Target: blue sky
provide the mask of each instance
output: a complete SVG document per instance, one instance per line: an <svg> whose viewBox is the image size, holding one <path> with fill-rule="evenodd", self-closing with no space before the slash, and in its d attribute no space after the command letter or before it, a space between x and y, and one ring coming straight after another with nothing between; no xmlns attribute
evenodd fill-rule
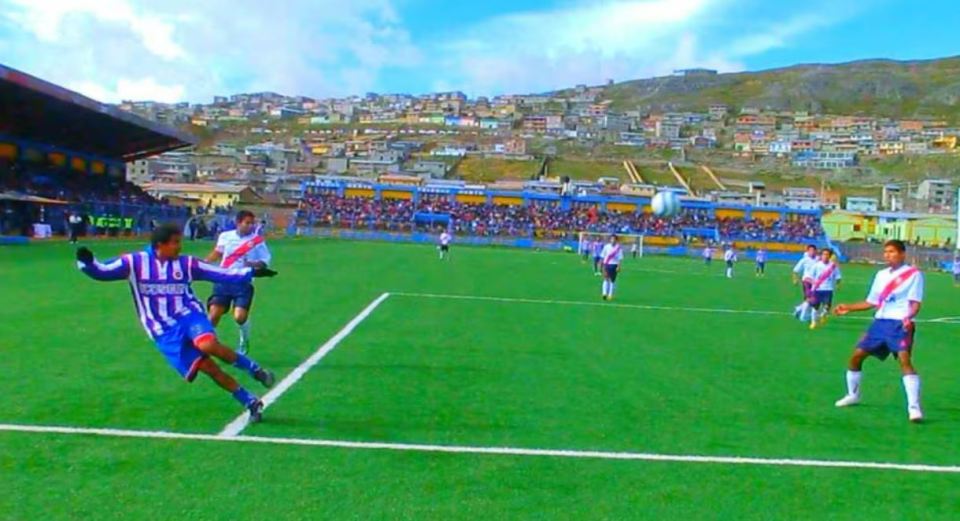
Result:
<svg viewBox="0 0 960 521"><path fill-rule="evenodd" d="M960 38L956 38L960 9L943 0L912 2L901 0L530 0L458 2L447 0L207 0L0 0L0 62L108 102L130 99L209 101L213 95L264 90L321 97L380 92L426 93L441 90L461 90L473 96L546 91L582 83L592 84L663 75L679 67L710 67L726 72L763 69L812 62L837 62L868 58L922 59L960 54Z"/></svg>

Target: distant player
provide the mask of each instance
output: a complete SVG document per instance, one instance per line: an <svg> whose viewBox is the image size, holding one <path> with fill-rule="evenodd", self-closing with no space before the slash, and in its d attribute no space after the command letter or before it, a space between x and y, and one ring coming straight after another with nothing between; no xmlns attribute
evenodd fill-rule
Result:
<svg viewBox="0 0 960 521"><path fill-rule="evenodd" d="M808 300L811 310L810 317L810 329L814 329L819 325L824 325L832 305L834 291L838 288L842 277L839 266L833 259L833 252L825 247L821 252L821 257L811 270L812 283Z"/></svg>
<svg viewBox="0 0 960 521"><path fill-rule="evenodd" d="M809 319L810 306L808 300L812 279L810 272L815 264L818 262L817 255L817 247L811 244L807 246L803 257L797 262L792 271L792 277L794 284L800 282L803 294L803 298L800 304L794 307L794 316L801 320L805 321Z"/></svg>
<svg viewBox="0 0 960 521"><path fill-rule="evenodd" d="M898 358L903 376L902 380L907 400L908 417L911 422L920 422L923 418L920 402L920 379L912 364L911 357L916 329L914 320L920 311L924 292L924 276L918 269L906 263L906 247L902 241L893 240L885 242L883 255L888 267L881 270L876 274L866 300L859 303L838 305L835 313L842 316L852 312L876 309L874 320L857 345L849 363L846 375L847 394L835 403L838 408L859 404L861 398L860 387L863 361L871 355L883 360L892 353Z"/></svg>
<svg viewBox="0 0 960 521"><path fill-rule="evenodd" d="M106 262L98 262L91 251L82 247L77 250L78 267L88 276L99 281L128 281L142 326L172 367L191 383L199 371L206 374L249 410L251 422L260 422L263 406L259 398L239 385L235 379L223 371L211 357L217 358L249 373L253 378L268 388L274 384L274 375L246 356L237 353L220 343L202 305L190 287L194 280L237 284L248 283L252 277L273 276L277 273L265 268L240 267L235 269L223 269L189 256L181 256L182 232L177 225L159 225L152 234L150 251L125 254Z"/></svg>
<svg viewBox="0 0 960 521"><path fill-rule="evenodd" d="M713 257L713 249L709 244L702 250L702 256L706 265L708 268L711 264Z"/></svg>
<svg viewBox="0 0 960 521"><path fill-rule="evenodd" d="M71 212L68 218L69 232L69 240L70 244L77 244L83 225L83 218L77 212Z"/></svg>
<svg viewBox="0 0 960 521"><path fill-rule="evenodd" d="M594 274L596 276L600 276L602 267L602 251L605 246L603 242L599 239L595 239L592 243Z"/></svg>
<svg viewBox="0 0 960 521"><path fill-rule="evenodd" d="M447 231L443 231L439 237L439 242L438 247L440 260L445 260L449 256L449 252L450 244L452 240L452 235Z"/></svg>
<svg viewBox="0 0 960 521"><path fill-rule="evenodd" d="M604 245L601 251L602 262L604 270L604 278L602 286L602 296L603 300L613 300L616 281L624 255L622 247L619 242L619 238L615 235L611 235L608 243Z"/></svg>
<svg viewBox="0 0 960 521"><path fill-rule="evenodd" d="M733 278L734 270L734 266L737 260L737 255L733 245L727 247L724 253L724 259L726 266L726 278Z"/></svg>
<svg viewBox="0 0 960 521"><path fill-rule="evenodd" d="M952 272L955 286L960 286L960 257L956 257L952 264Z"/></svg>
<svg viewBox="0 0 960 521"><path fill-rule="evenodd" d="M244 267L267 268L272 259L264 237L255 233L255 218L253 212L241 211L236 214L236 229L220 233L214 250L205 258L209 262L219 262L222 268ZM254 285L248 281L240 284L228 283L219 283L214 285L212 296L208 299L208 312L210 320L216 328L224 314L233 306L233 315L240 331L238 350L242 355L249 351L251 331L250 312L254 297Z"/></svg>
<svg viewBox="0 0 960 521"><path fill-rule="evenodd" d="M636 241L631 244L631 250L630 248L631 255L633 259L637 259L639 256L639 245Z"/></svg>
<svg viewBox="0 0 960 521"><path fill-rule="evenodd" d="M765 274L765 268L767 260L767 253L765 249L761 248L756 251L755 260L755 275L758 277L763 277Z"/></svg>

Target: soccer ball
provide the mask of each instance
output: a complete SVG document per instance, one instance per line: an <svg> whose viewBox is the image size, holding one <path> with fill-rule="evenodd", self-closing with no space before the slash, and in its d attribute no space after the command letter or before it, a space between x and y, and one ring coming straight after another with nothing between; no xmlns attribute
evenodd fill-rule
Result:
<svg viewBox="0 0 960 521"><path fill-rule="evenodd" d="M676 193L671 191L658 192L653 198L651 205L654 214L660 217L672 217L676 215L680 212L681 206L680 200Z"/></svg>

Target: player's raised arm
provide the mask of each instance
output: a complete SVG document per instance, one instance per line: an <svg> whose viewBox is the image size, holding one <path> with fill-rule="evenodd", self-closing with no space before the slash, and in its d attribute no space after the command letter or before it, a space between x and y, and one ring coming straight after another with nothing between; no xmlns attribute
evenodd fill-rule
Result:
<svg viewBox="0 0 960 521"><path fill-rule="evenodd" d="M124 280L128 278L130 273L130 259L128 255L124 255L108 261L104 262L97 261L92 251L85 247L81 247L76 251L77 264L78 268L85 274L94 280L103 281L113 281Z"/></svg>
<svg viewBox="0 0 960 521"><path fill-rule="evenodd" d="M252 268L248 267L240 268L224 268L204 262L197 258L193 257L189 257L190 279L219 283L247 283L254 277L271 277L277 274L275 271L264 268Z"/></svg>

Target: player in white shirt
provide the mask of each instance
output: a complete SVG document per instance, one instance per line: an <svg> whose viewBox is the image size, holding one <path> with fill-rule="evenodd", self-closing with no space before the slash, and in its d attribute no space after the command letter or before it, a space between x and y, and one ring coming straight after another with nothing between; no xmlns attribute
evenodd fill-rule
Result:
<svg viewBox="0 0 960 521"><path fill-rule="evenodd" d="M619 242L619 238L615 235L611 235L608 243L604 245L600 252L600 256L604 271L604 278L602 286L602 296L603 300L613 300L616 281L624 255L622 247Z"/></svg>
<svg viewBox="0 0 960 521"><path fill-rule="evenodd" d="M439 239L439 243L438 248L439 252L440 260L446 259L449 254L449 250L450 244L452 240L452 235L446 231L445 231L440 234Z"/></svg>
<svg viewBox="0 0 960 521"><path fill-rule="evenodd" d="M713 249L709 244L702 250L702 258L704 259L705 265L709 267L711 263L713 256Z"/></svg>
<svg viewBox="0 0 960 521"><path fill-rule="evenodd" d="M833 253L830 249L826 248L821 251L820 259L812 268L810 274L812 278L809 301L811 309L810 318L810 329L814 329L819 325L824 324L832 306L834 292L838 287L842 278L839 266L833 259Z"/></svg>
<svg viewBox="0 0 960 521"><path fill-rule="evenodd" d="M884 244L884 259L888 266L876 274L866 300L859 303L838 305L835 313L842 316L852 312L876 309L874 320L857 345L849 363L846 375L847 394L835 403L838 408L859 404L861 398L860 394L862 366L865 359L871 355L883 360L892 353L898 358L903 375L902 379L907 399L908 418L912 422L920 422L923 418L920 402L920 379L912 363L911 356L916 327L914 320L921 309L924 291L924 278L922 272L906 263L906 247L902 241L892 240Z"/></svg>
<svg viewBox="0 0 960 521"><path fill-rule="evenodd" d="M214 249L207 258L207 262L219 262L222 267L244 267L265 268L271 263L271 255L263 236L255 233L255 215L248 211L239 211L236 217L236 229L221 233ZM249 314L253 302L254 290L252 283L244 284L215 284L212 295L208 301L208 310L209 318L213 325L217 326L222 316L233 306L233 316L240 329L240 339L237 351L245 355L249 349L251 329Z"/></svg>
<svg viewBox="0 0 960 521"><path fill-rule="evenodd" d="M806 247L806 251L803 257L797 262L792 271L793 284L801 283L803 298L800 304L796 305L794 311L794 316L803 321L809 320L809 317L811 309L808 300L810 297L810 290L812 279L810 274L813 267L819 260L817 254L817 247L811 244Z"/></svg>
<svg viewBox="0 0 960 521"><path fill-rule="evenodd" d="M960 256L954 259L952 266L952 273L954 280L955 286L960 285Z"/></svg>
<svg viewBox="0 0 960 521"><path fill-rule="evenodd" d="M732 244L726 248L724 255L724 259L726 266L726 278L733 278L733 273L734 265L737 260L736 252Z"/></svg>

